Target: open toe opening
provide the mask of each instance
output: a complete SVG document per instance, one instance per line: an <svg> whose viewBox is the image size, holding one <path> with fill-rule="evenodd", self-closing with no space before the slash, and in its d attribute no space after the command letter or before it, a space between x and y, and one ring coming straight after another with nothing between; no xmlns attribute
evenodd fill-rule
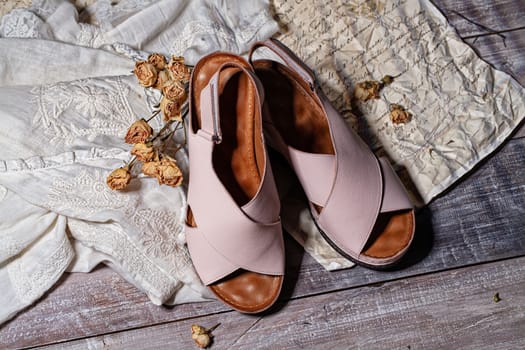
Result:
<svg viewBox="0 0 525 350"><path fill-rule="evenodd" d="M383 213L379 215L369 239L361 254L373 260L379 260L379 261L396 257L399 253L404 252L412 240L414 228L414 210L399 211Z"/></svg>

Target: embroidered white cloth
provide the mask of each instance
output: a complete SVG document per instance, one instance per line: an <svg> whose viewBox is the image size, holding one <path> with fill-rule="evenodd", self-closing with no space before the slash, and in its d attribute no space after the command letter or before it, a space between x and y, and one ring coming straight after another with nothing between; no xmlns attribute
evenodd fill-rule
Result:
<svg viewBox="0 0 525 350"><path fill-rule="evenodd" d="M267 0L250 1L164 0L125 0L115 3L103 0L94 2L79 14L71 2L60 0L38 0L28 9L17 9L2 18L0 27L0 145L0 324L43 295L65 271L89 271L102 261L146 293L155 304L170 304L201 300L212 297L194 272L186 249L183 228L186 206L184 189L158 185L155 179L143 177L134 180L125 192L112 191L104 184L108 173L130 159L129 147L122 141L127 129L135 119L149 116L158 96L144 91L130 72L136 58L144 58L147 52L184 55L190 64L204 54L220 49L240 53L246 51L253 41L266 39L278 29L269 13ZM187 170L187 155L182 151L177 153L180 166ZM153 127L159 129L162 122L153 120ZM91 23L81 22L88 17Z"/></svg>

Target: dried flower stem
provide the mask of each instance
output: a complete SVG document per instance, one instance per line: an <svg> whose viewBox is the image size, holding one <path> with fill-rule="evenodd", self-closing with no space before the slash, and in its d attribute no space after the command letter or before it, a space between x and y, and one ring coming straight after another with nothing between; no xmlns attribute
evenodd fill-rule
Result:
<svg viewBox="0 0 525 350"><path fill-rule="evenodd" d="M207 330L208 333L210 333L221 325L221 323L219 323L215 325Z"/></svg>
<svg viewBox="0 0 525 350"><path fill-rule="evenodd" d="M129 169L131 168L137 159L136 157L133 157L125 167Z"/></svg>
<svg viewBox="0 0 525 350"><path fill-rule="evenodd" d="M154 112L153 113L150 117L151 118L149 118L145 121L148 122L158 115L161 111L160 109L158 110L157 110Z"/></svg>

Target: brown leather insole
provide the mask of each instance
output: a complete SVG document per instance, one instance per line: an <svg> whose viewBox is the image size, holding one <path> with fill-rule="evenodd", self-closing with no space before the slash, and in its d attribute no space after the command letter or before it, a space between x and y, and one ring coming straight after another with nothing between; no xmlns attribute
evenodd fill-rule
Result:
<svg viewBox="0 0 525 350"><path fill-rule="evenodd" d="M297 74L281 64L273 61L262 60L254 62L257 75L265 88L266 96L266 102L271 120L287 144L304 152L328 154L335 154L328 125L322 109L311 94L309 88ZM368 242L362 254L374 259L384 259L394 256L406 247L410 242L413 232L413 211L380 214ZM319 214L323 208L314 204L315 208Z"/></svg>
<svg viewBox="0 0 525 350"><path fill-rule="evenodd" d="M264 174L265 160L259 112L259 108L256 104L255 88L247 75L239 69L233 68L227 68L221 75L219 81L219 105L220 125L222 133L222 142L214 147L212 159L216 174L238 205L242 206L249 202L257 193ZM273 303L278 296L282 282L282 276L265 275L241 269L208 287L222 300L237 310L248 313L259 312L265 309ZM222 63L233 60L245 64L232 55L218 54L208 58L209 62L202 62L194 69L201 69L193 82L193 96L200 97L200 91L208 83L209 79ZM197 129L200 124L200 117L199 98L194 98L192 106L196 120L192 121ZM188 209L187 223L196 228L197 224L190 207Z"/></svg>
<svg viewBox="0 0 525 350"><path fill-rule="evenodd" d="M267 105L272 122L288 145L304 152L326 154L334 154L329 128L321 106L310 96L309 87L301 84L300 79L296 74L280 64L269 61L257 61L257 74L264 86Z"/></svg>

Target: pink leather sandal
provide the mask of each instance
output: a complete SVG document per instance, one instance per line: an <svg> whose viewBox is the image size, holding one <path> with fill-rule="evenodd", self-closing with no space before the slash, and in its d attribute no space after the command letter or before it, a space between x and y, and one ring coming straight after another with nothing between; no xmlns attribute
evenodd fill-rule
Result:
<svg viewBox="0 0 525 350"><path fill-rule="evenodd" d="M415 224L413 207L400 181L386 159L378 160L366 145L346 124L315 83L313 72L299 58L275 38L254 44L250 53L250 63L253 52L259 47L264 46L270 49L284 61L285 65L271 60L259 60L251 62L266 91L263 121L267 143L286 158L296 173L309 200L311 214L322 235L336 250L347 258L359 264L370 268L383 269L395 264L407 250L414 237Z"/></svg>
<svg viewBox="0 0 525 350"><path fill-rule="evenodd" d="M225 53L215 53L205 57L198 62L193 71L190 84L190 110L187 132L190 166L186 235L189 251L195 268L201 279L219 299L234 309L246 313L257 313L269 308L277 300L282 286L284 270L284 248L281 225L279 216L280 204L270 165L268 161L263 138L261 114L262 94L261 86L250 65L240 57Z"/></svg>

